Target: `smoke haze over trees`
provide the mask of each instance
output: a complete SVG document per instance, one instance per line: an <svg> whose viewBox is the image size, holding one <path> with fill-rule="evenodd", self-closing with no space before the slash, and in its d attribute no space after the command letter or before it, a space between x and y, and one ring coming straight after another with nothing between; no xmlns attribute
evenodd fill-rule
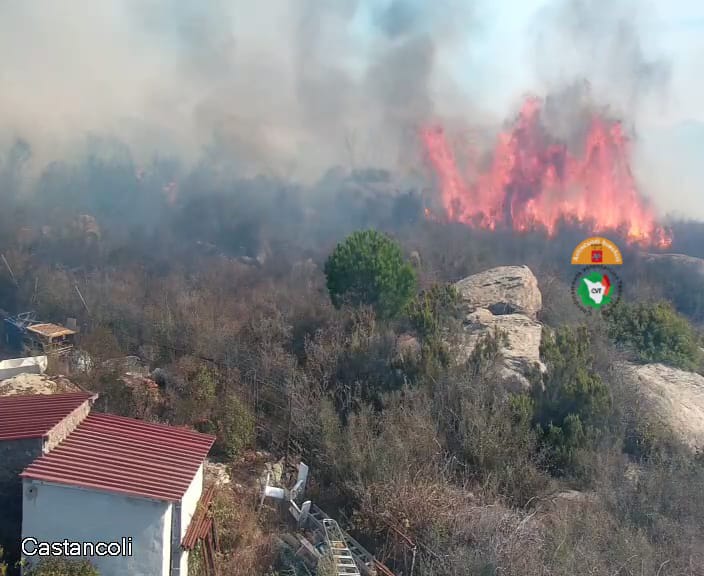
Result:
<svg viewBox="0 0 704 576"><path fill-rule="evenodd" d="M0 150L9 151L19 137L31 150L22 172L38 177L50 162L78 158L95 151L95 137L122 142L138 166L155 156L175 157L191 168L206 158L214 168L244 177L263 174L288 180L315 182L333 165L383 167L416 183L428 179L416 134L423 123L440 118L459 132L473 126L496 128L515 113L525 91L552 96L551 125L557 136L567 138L589 107L608 105L638 137L635 171L654 183L642 186L664 210L681 209L683 203L671 204L670 177L678 177L673 164L688 155L667 156L656 177L653 173L653 117L671 118L676 124L686 109L680 69L673 67L666 43L670 29L657 25L659 6L644 8L629 0L591 3L557 0L527 5L514 15L516 36L498 37L507 18L483 0L424 3L416 0L348 0L332 3L310 0L287 2L182 2L176 7L163 0L109 2L99 7L87 0L79 0L70 7L6 1L0 8L0 59L3 89L0 99ZM587 81L592 86L589 103L570 87ZM676 145L691 149L701 142L673 136ZM694 183L679 181L677 194L688 194ZM507 85L503 76L510 70L518 85Z"/></svg>

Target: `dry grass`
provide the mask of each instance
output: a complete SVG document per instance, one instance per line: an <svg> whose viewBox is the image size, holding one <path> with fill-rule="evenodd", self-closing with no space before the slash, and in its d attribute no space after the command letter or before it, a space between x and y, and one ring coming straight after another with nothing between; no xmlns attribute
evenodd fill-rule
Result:
<svg viewBox="0 0 704 576"><path fill-rule="evenodd" d="M423 574L479 574L493 566L501 566L504 574L539 574L532 569L541 566L544 538L541 525L529 513L512 510L498 503L490 504L481 503L474 493L440 481L391 485L387 484L370 486L368 497L364 501L357 519L360 525L368 524L367 530L375 532L386 561L406 571L409 567L411 547L407 537L417 545L419 565Z"/></svg>
<svg viewBox="0 0 704 576"><path fill-rule="evenodd" d="M265 574L275 559L275 549L271 530L264 528L255 509L253 498L244 498L227 485L219 491L214 502L214 515L220 548L221 557L219 563L221 573L230 576L250 576L256 574Z"/></svg>

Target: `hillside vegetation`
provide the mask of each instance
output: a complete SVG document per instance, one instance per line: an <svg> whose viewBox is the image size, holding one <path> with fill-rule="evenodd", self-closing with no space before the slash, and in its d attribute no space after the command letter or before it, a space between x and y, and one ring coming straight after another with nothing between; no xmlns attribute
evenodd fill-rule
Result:
<svg viewBox="0 0 704 576"><path fill-rule="evenodd" d="M701 368L697 313L691 300L680 302L664 281L633 266L624 272L624 304L605 319L583 316L571 302L565 246L575 246L586 234L568 229L555 241L536 233L516 238L423 220L421 202L414 193L360 198L342 193L351 180L320 183L314 214L306 212L300 189L284 194L279 183L267 180L221 181L206 170L182 175L183 195L173 206L161 197L159 177L135 187L130 167L96 160L90 167L52 168L40 189L25 197L13 195L0 217L0 235L13 276L0 267L0 307L12 313L32 308L46 321L80 320L82 345L97 361L135 353L160 369L158 399L126 386L111 369L99 363L81 382L102 393L102 407L134 417L190 425L218 436L214 457L231 464L249 447L300 455L311 467L315 482L310 495L394 570L408 574L411 556L400 531L419 545L414 574L433 576L469 575L564 576L579 574L650 576L704 575L704 458L683 445L638 402L639 395L613 367L616 359L661 362L692 370ZM540 352L545 371L530 373L531 389L512 392L497 384L503 334L499 331L484 338L464 364L454 362L451 335L461 328L462 314L452 281L502 264L529 264L543 291L544 334ZM271 528L242 506L224 500L221 568L226 574L290 574L291 565L268 545ZM95 216L100 236L70 225L81 212ZM153 174L178 169L157 164ZM624 249L626 259L639 256Z"/></svg>
<svg viewBox="0 0 704 576"><path fill-rule="evenodd" d="M652 304L643 303L631 304L624 304L613 309L608 316L608 324L609 336L615 343L633 354L640 362L659 362L687 370L696 370L702 368L702 356L701 339L686 318L677 313L669 302L657 302Z"/></svg>

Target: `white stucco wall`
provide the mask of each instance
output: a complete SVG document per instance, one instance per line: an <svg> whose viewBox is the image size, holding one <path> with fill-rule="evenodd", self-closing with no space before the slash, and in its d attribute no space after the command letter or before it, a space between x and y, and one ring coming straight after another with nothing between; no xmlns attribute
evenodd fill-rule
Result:
<svg viewBox="0 0 704 576"><path fill-rule="evenodd" d="M31 536L40 541L120 541L122 537L132 537L132 557L95 557L90 559L99 569L101 576L168 576L170 563L170 542L172 507L170 503L23 479L23 513L22 534L23 538ZM31 485L35 491L27 490Z"/></svg>
<svg viewBox="0 0 704 576"><path fill-rule="evenodd" d="M164 516L162 530L162 541L163 545L162 564L162 572L159 574L167 575L171 575L171 541L172 525L173 521L172 517L174 506L170 503L164 503L167 507L167 511Z"/></svg>
<svg viewBox="0 0 704 576"><path fill-rule="evenodd" d="M47 367L48 360L47 356L36 356L32 357L25 357L0 361L0 380L8 379L20 374L44 374Z"/></svg>
<svg viewBox="0 0 704 576"><path fill-rule="evenodd" d="M192 518L196 511L198 502L201 496L203 488L203 471L204 467L202 463L182 499L181 504L181 541L184 536ZM180 572L181 576L186 576L188 572L188 551L183 551L181 555L180 564Z"/></svg>

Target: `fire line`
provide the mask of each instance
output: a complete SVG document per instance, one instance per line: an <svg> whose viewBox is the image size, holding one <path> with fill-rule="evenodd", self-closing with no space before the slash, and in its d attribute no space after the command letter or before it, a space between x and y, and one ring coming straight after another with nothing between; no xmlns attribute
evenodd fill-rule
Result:
<svg viewBox="0 0 704 576"><path fill-rule="evenodd" d="M573 155L564 143L557 142L549 136L541 120L541 101L531 97L524 104L511 130L499 134L488 168L481 168L471 161L465 163L462 156L457 155L441 126L427 127L421 131L422 144L437 179L445 215L449 220L492 230L502 225L520 232L544 228L549 235L554 235L560 223L589 224L593 232L617 231L622 233L630 243L667 247L673 242L670 234L658 224L654 210L640 192L631 171L628 141L620 123L595 115L585 137L580 155ZM465 172L459 166L470 166Z"/></svg>

